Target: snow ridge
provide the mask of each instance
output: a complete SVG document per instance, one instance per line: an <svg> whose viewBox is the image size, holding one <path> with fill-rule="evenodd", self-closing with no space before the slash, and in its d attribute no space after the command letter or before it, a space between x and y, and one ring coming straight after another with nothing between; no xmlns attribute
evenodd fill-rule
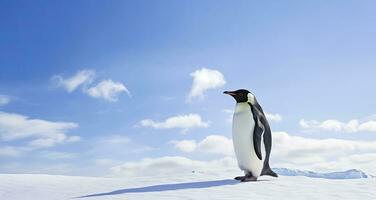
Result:
<svg viewBox="0 0 376 200"><path fill-rule="evenodd" d="M273 172L274 171L278 174L284 176L304 176L314 178L336 179L352 179L369 178L374 176L368 175L364 172L360 170L355 169L345 170L347 171L338 172L322 173L310 171L282 168L273 168Z"/></svg>

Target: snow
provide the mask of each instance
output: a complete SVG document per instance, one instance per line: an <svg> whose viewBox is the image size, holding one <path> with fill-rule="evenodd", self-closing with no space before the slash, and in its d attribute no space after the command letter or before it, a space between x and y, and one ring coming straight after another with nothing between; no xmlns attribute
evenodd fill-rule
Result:
<svg viewBox="0 0 376 200"><path fill-rule="evenodd" d="M239 175L239 172L207 173L198 172L178 175L153 176L120 178L79 177L73 176L48 175L28 174L0 174L0 200L62 200L71 199L86 200L125 199L129 200L136 199L208 199L275 199L284 200L303 199L307 200L312 199L360 199L365 200L370 199L376 199L376 178L348 179L340 180L312 178L301 176L282 176L275 178L264 176L257 182L240 183L232 179L234 176Z"/></svg>
<svg viewBox="0 0 376 200"><path fill-rule="evenodd" d="M368 175L364 172L360 170L353 169L341 172L320 173L309 171L295 170L284 168L273 168L273 171L277 173L278 174L286 176L304 176L314 178L338 179L356 179L363 178L372 177L372 175Z"/></svg>

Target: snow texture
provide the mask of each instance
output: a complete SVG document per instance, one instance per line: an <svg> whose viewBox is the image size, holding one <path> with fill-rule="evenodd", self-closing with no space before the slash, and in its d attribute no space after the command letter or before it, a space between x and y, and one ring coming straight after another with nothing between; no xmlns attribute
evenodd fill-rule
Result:
<svg viewBox="0 0 376 200"><path fill-rule="evenodd" d="M136 199L168 199L246 199L283 200L306 199L304 200L319 199L331 199L352 200L356 199L367 200L371 200L376 199L376 178L345 179L339 180L320 178L313 178L302 176L282 176L275 178L264 176L260 177L260 181L254 182L241 183L232 179L235 176L240 174L240 172L224 172L219 174L215 173L194 172L172 176L135 177L129 178L105 178L50 175L24 174L0 174L0 200L65 200L69 199L86 200L112 200L125 199L129 200ZM301 175L302 171L283 169L278 169L277 172L293 175ZM346 176L353 174L360 172L351 170L346 172ZM328 176L328 177L337 176L338 174Z"/></svg>

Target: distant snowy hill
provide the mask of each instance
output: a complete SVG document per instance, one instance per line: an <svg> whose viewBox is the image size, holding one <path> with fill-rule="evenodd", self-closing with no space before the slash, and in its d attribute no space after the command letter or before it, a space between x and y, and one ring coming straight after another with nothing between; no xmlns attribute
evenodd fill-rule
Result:
<svg viewBox="0 0 376 200"><path fill-rule="evenodd" d="M321 173L310 171L297 170L284 168L273 168L273 171L280 175L287 176L303 176L315 178L335 179L355 179L373 177L368 175L362 171L354 169L349 170L341 172Z"/></svg>
<svg viewBox="0 0 376 200"><path fill-rule="evenodd" d="M166 175L159 175L139 177L106 178L100 177L87 177L52 175L30 174L0 174L0 200L70 200L74 199L81 200L147 200L151 199L156 200L204 199L223 200L229 200L234 199L239 200L260 199L271 200L275 199L282 200L298 200L302 199L309 200L319 199L362 200L376 200L376 179L370 178L344 179L346 178L365 177L364 173L357 170L352 170L325 174L280 168L274 170L282 176L276 178L265 176L261 177L259 181L253 182L242 183L232 178L240 174L240 171L208 172L183 173ZM343 179L339 180L326 179L334 177ZM310 178L305 176L327 178Z"/></svg>

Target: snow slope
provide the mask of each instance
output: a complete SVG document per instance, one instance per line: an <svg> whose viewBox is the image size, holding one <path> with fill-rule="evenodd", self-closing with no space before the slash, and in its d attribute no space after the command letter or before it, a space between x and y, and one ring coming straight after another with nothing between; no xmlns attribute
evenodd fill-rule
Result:
<svg viewBox="0 0 376 200"><path fill-rule="evenodd" d="M73 199L84 200L125 199L129 200L136 199L151 199L155 200L160 199L261 199L270 200L275 199L284 200L303 199L307 200L312 199L339 199L343 200L350 199L372 200L376 199L376 178L349 179L341 180L311 178L300 176L280 176L279 178L263 177L257 182L240 183L231 179L235 176L240 174L236 172L225 172L218 174L196 173L198 172L181 175L169 176L139 177L127 178L103 178L48 175L16 174L0 174L0 200L60 200Z"/></svg>

